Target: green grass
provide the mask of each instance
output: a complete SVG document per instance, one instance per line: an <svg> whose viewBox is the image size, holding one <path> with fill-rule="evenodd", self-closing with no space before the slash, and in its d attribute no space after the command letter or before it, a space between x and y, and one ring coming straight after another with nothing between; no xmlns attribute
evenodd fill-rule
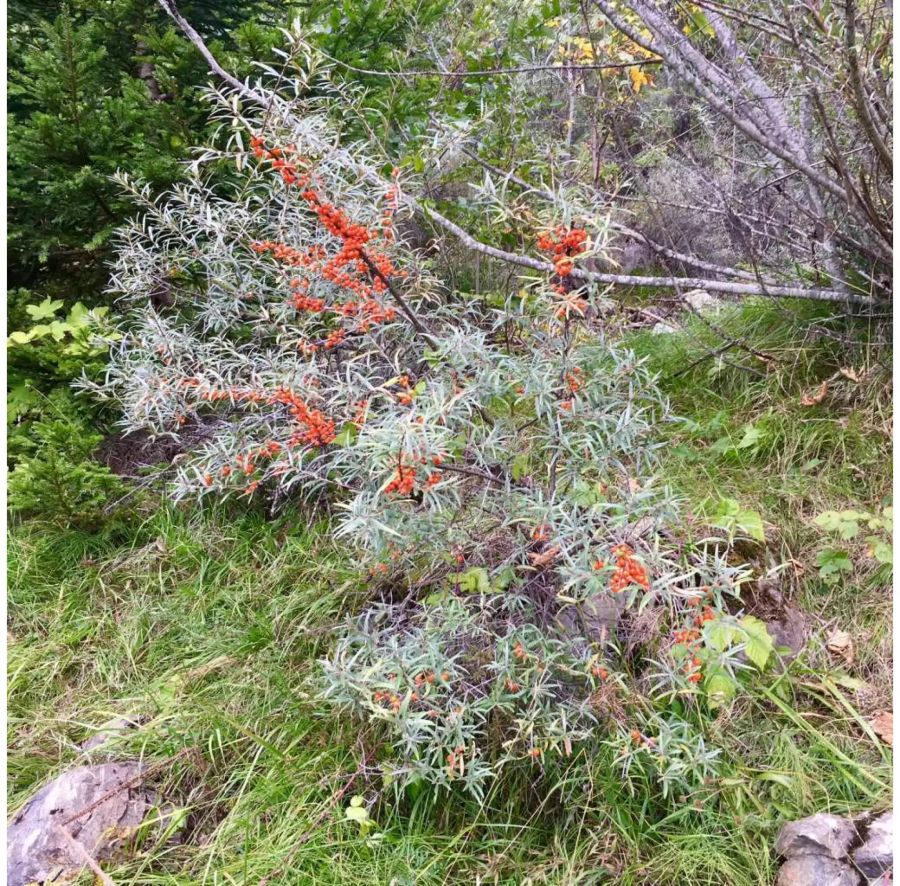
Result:
<svg viewBox="0 0 900 886"><path fill-rule="evenodd" d="M629 341L639 355L650 361L680 420L664 429L663 475L696 512L722 498L734 498L745 508L759 512L766 526L766 569L789 563L781 575L787 591L805 610L818 613L858 638L859 672L870 682L874 705L891 706L891 598L889 577L858 555L854 574L835 588L820 581L815 556L829 541L812 521L826 510L862 509L874 512L890 502L892 437L891 432L892 397L889 347L875 341L884 332L834 318L828 309L813 304L787 307L771 302L750 302L709 317L715 331L700 319L690 317L678 335L635 334ZM726 341L720 333L739 339L753 350L772 359L768 365L740 346L726 352L732 366L706 355ZM827 382L825 398L817 405L802 405L803 397L817 394ZM854 371L862 380L855 382L840 369Z"/></svg>
<svg viewBox="0 0 900 886"><path fill-rule="evenodd" d="M334 545L326 522L310 526L294 514L272 522L257 515L160 507L141 520L93 535L26 523L14 527L9 544L9 803L12 810L56 774L87 759L77 746L114 715L142 715L145 725L94 752L91 760L140 755L152 763L183 754L164 768L163 791L188 813L184 845L147 846L109 873L117 884L270 883L377 884L632 884L636 886L756 886L774 881L773 842L781 821L824 810L847 814L890 802L890 757L866 735L859 721L888 695L889 594L863 565L835 590L818 580L813 559L823 540L810 519L823 509L877 505L889 487L889 438L879 429L890 395L876 384L834 383L828 401L803 408L798 399L844 364L827 341L812 346L768 309L750 305L728 319L782 361L763 378L728 366L710 375L708 361L672 379L710 346L703 324L678 337L636 336L634 346L651 358L678 413L691 421L671 424L663 455L666 477L696 510L710 497L729 496L760 512L767 524L768 566L792 558L804 571L788 570L791 593L826 625L836 623L855 634L858 660L853 675L868 680L868 693L832 695L821 681L837 669L815 638L795 675L738 701L711 724L712 739L724 749L725 768L710 797L663 799L656 784L625 784L610 750L602 749L584 766L521 772L518 783L497 784L480 806L458 794L398 798L381 782L379 735L322 707L316 700L316 661L326 653L336 626L367 601L351 553ZM372 811L382 839L366 842L342 810L356 792L378 800ZM743 439L746 424L769 426L764 442L749 451L715 442ZM874 354L861 351L856 367L875 364Z"/></svg>

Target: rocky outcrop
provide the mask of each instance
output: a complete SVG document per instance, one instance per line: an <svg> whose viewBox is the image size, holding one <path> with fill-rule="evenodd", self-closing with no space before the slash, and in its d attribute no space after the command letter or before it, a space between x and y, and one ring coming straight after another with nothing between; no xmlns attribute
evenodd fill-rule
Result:
<svg viewBox="0 0 900 886"><path fill-rule="evenodd" d="M778 835L775 846L776 852L785 859L777 877L776 886L880 886L889 884L892 865L892 811L873 817L869 814L850 819L823 813L785 824Z"/></svg>
<svg viewBox="0 0 900 886"><path fill-rule="evenodd" d="M156 792L144 786L141 779L146 767L137 760L78 767L62 774L39 791L14 815L7 828L7 886L68 881L93 862L113 857L160 802Z"/></svg>

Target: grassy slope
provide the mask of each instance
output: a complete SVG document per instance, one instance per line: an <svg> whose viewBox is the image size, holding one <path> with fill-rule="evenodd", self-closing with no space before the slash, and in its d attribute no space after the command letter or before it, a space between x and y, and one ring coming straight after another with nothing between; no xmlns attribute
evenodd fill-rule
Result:
<svg viewBox="0 0 900 886"><path fill-rule="evenodd" d="M607 754L593 759L589 780L547 772L531 791L490 797L481 809L455 795L396 804L389 790L373 812L384 839L366 843L341 811L356 790L372 795L380 785L377 771L360 772L361 748L369 744L357 725L323 713L313 698L315 659L326 651L333 625L365 599L349 558L331 543L326 525L307 527L290 518L272 524L254 516L161 509L136 526L94 537L28 525L17 528L10 543L9 760L11 809L51 776L85 759L76 745L115 714L138 713L150 719L141 729L95 753L95 758L139 753L154 761L192 747L198 752L166 768L166 789L187 808L192 846L149 847L111 874L117 883L276 883L460 883L763 884L772 880L771 846L779 820L821 810L856 811L887 801L890 763L857 724L852 710L870 710L890 691L885 659L890 605L886 587L864 564L836 590L823 586L811 564L821 539L809 519L824 508L873 507L888 490L890 441L879 424L888 413L889 391L835 382L821 406L801 408L798 397L837 370L827 344L805 349L772 311L750 308L732 320L782 363L764 379L736 369L710 374L711 360L676 378L670 377L704 353L706 328L697 323L683 336L635 338L637 350L651 355L677 410L694 424L673 424L664 454L667 475L697 509L708 496L728 495L763 513L774 560L795 559L805 570L791 574L794 595L825 621L836 621L858 639L857 673L873 686L844 709L832 698L830 708L797 691L782 711L765 696L741 700L713 726L729 764L717 803L665 802L653 785L630 795ZM722 451L721 438L744 439L744 425L761 423L769 430L757 450ZM821 669L828 661L813 643L809 661Z"/></svg>

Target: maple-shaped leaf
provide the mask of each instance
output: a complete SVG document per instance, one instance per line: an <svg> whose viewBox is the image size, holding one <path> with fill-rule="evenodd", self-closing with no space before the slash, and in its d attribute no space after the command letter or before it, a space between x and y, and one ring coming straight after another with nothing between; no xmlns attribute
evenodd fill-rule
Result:
<svg viewBox="0 0 900 886"><path fill-rule="evenodd" d="M828 382L824 381L820 386L815 393L807 394L802 397L800 401L802 406L814 406L820 404L824 399L828 392Z"/></svg>

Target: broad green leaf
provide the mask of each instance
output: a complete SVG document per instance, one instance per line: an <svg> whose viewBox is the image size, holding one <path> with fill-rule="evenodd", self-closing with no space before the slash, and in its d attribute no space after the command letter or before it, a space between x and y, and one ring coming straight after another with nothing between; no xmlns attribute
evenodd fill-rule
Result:
<svg viewBox="0 0 900 886"><path fill-rule="evenodd" d="M754 616L746 615L740 621L740 625L745 634L746 642L745 652L749 660L760 670L764 669L774 648L774 642L764 622Z"/></svg>
<svg viewBox="0 0 900 886"><path fill-rule="evenodd" d="M57 320L53 320L49 327L50 333L56 341L62 341L71 330L71 327L67 323Z"/></svg>
<svg viewBox="0 0 900 886"><path fill-rule="evenodd" d="M855 537L859 531L859 523L869 518L869 514L853 510L843 511L826 511L816 517L813 522L824 530L837 533L844 540L849 540Z"/></svg>
<svg viewBox="0 0 900 886"><path fill-rule="evenodd" d="M513 479L517 481L529 473L530 460L528 454L524 453L518 453L513 459L511 467L511 472Z"/></svg>
<svg viewBox="0 0 900 886"><path fill-rule="evenodd" d="M737 499L725 498L718 501L710 514L710 521L712 526L723 529L732 536L741 534L760 542L765 542L765 533L761 515L756 511L742 508Z"/></svg>
<svg viewBox="0 0 900 886"><path fill-rule="evenodd" d="M744 435L737 445L737 449L745 449L757 447L759 443L765 440L766 436L765 432L755 425L749 424L743 427Z"/></svg>
<svg viewBox="0 0 900 886"><path fill-rule="evenodd" d="M709 707L718 707L730 701L734 696L736 687L734 682L724 670L718 669L706 675L703 686L707 694Z"/></svg>
<svg viewBox="0 0 900 886"><path fill-rule="evenodd" d="M460 590L471 593L490 593L491 587L487 570L482 567L474 567L464 572L449 574L448 579L459 586Z"/></svg>
<svg viewBox="0 0 900 886"><path fill-rule="evenodd" d="M704 632L704 637L707 644L718 652L722 652L731 646L735 638L735 627L722 621L715 621L706 625Z"/></svg>
<svg viewBox="0 0 900 886"><path fill-rule="evenodd" d="M821 577L831 581L836 581L840 574L845 573L849 573L853 571L853 564L847 551L832 549L827 549L820 552L817 557L817 561L819 565L819 573Z"/></svg>
<svg viewBox="0 0 900 886"><path fill-rule="evenodd" d="M353 422L346 422L333 441L335 445L344 447L353 445L358 435L358 428Z"/></svg>
<svg viewBox="0 0 900 886"><path fill-rule="evenodd" d="M80 326L91 322L90 311L79 301L74 304L70 310L66 321L73 326Z"/></svg>
<svg viewBox="0 0 900 886"><path fill-rule="evenodd" d="M52 318L58 310L62 308L65 303L61 300L52 300L48 297L43 300L39 305L27 305L25 309L28 314L35 320L39 320Z"/></svg>
<svg viewBox="0 0 900 886"><path fill-rule="evenodd" d="M362 824L368 821L369 817L368 811L365 808L357 806L350 806L345 809L345 815L348 820L355 821Z"/></svg>
<svg viewBox="0 0 900 886"><path fill-rule="evenodd" d="M893 561L893 552L892 545L884 540L874 536L870 536L866 540L872 555L879 564L886 565L892 565Z"/></svg>

